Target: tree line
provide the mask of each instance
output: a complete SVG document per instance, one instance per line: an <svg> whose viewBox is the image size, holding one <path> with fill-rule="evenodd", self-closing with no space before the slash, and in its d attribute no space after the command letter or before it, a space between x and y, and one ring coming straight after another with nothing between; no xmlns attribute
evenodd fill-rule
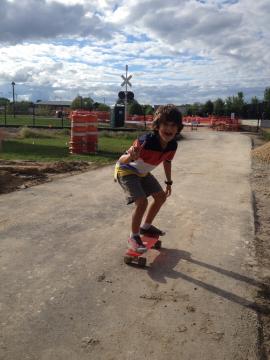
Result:
<svg viewBox="0 0 270 360"><path fill-rule="evenodd" d="M5 110L7 114L13 114L14 110L16 114L25 115L32 114L34 107L35 109L35 115L55 115L55 109L48 105L38 105L38 102L34 103L30 101L16 101L14 105L13 102L8 99L4 97L0 97L0 107L2 111ZM110 107L107 105L102 103L96 102L90 97L84 97L77 96L72 102L71 109L80 109L92 111L92 110L103 111L110 111ZM60 108L62 106L57 106ZM15 110L14 108L15 105Z"/></svg>
<svg viewBox="0 0 270 360"><path fill-rule="evenodd" d="M270 86L264 89L264 95L263 100L259 100L255 95L249 103L245 101L243 92L239 92L234 96L230 96L225 99L219 98L215 100L209 100L204 103L196 102L192 104L185 104L180 106L183 108L183 115L193 115L205 117L210 115L229 116L233 113L242 118L265 118L270 119ZM71 109L81 109L91 111L110 111L110 106L104 103L95 102L91 97L83 97L78 95L71 103ZM154 108L149 104L141 104L134 98L132 99L128 99L128 113L131 115L152 115L154 112ZM15 111L19 114L30 114L34 106L37 107L30 101L17 101L15 104ZM12 114L14 110L14 104L8 99L0 96L0 107L5 107L7 114ZM50 107L45 105L39 108L38 112L40 112L44 115L52 111ZM124 99L117 98L116 104L124 104Z"/></svg>
<svg viewBox="0 0 270 360"><path fill-rule="evenodd" d="M256 96L252 97L250 102L245 101L243 92L238 92L236 96L230 96L225 99L219 98L213 101L209 100L205 103L201 103L185 104L185 109L186 115L195 115L204 117L209 115L226 116L230 116L232 112L237 116L243 118L251 118L255 119L260 118L265 118L270 119L270 87L266 87L264 91L264 96L263 100L259 100Z"/></svg>
<svg viewBox="0 0 270 360"><path fill-rule="evenodd" d="M110 107L108 105L100 103L96 103L91 97L84 97L78 96L72 101L71 108L72 109L80 109L92 111L93 110L106 111L110 111ZM132 98L128 98L127 100L128 106L128 113L131 115L152 115L154 112L154 108L150 105L141 105L136 99ZM122 99L118 98L116 101L116 105L120 104L124 105L124 99Z"/></svg>

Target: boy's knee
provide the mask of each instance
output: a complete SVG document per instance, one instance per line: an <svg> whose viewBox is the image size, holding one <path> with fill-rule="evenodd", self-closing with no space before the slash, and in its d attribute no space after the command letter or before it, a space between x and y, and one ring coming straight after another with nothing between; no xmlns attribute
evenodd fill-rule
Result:
<svg viewBox="0 0 270 360"><path fill-rule="evenodd" d="M166 201L167 197L165 192L163 191L159 191L161 192L157 193L154 195L153 196L155 200L156 201L160 203L161 204L162 204Z"/></svg>
<svg viewBox="0 0 270 360"><path fill-rule="evenodd" d="M142 197L135 200L137 201L135 202L137 206L142 207L147 207L148 203L148 201L146 197Z"/></svg>

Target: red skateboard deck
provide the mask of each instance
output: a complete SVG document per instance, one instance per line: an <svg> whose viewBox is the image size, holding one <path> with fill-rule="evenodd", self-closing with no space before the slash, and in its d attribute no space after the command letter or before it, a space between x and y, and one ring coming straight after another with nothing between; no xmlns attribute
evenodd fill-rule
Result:
<svg viewBox="0 0 270 360"><path fill-rule="evenodd" d="M141 266L145 266L146 264L146 258L141 256L143 256L150 249L154 249L158 250L161 249L161 242L158 235L154 237L155 236L148 236L146 235L142 237L142 240L147 249L147 251L143 253L141 253L137 252L131 249L128 249L124 257L124 262L127 264L131 264L132 262L136 263Z"/></svg>

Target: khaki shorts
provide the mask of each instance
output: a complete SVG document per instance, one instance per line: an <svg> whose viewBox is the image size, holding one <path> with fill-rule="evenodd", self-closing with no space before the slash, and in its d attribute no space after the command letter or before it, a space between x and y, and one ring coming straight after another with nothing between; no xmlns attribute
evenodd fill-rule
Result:
<svg viewBox="0 0 270 360"><path fill-rule="evenodd" d="M134 174L123 176L118 176L118 181L121 186L124 190L126 195L127 204L131 204L137 199L141 197L147 197L155 193L157 193L163 190L161 186L157 180L153 175L149 173L149 174L143 177L138 176Z"/></svg>

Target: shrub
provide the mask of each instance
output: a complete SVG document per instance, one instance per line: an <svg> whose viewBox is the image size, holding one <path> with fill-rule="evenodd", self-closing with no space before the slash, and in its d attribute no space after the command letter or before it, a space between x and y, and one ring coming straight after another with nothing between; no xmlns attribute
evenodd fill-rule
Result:
<svg viewBox="0 0 270 360"><path fill-rule="evenodd" d="M23 127L19 132L19 137L22 138L55 138L55 134L52 133L52 132L45 130L32 129L27 127Z"/></svg>

